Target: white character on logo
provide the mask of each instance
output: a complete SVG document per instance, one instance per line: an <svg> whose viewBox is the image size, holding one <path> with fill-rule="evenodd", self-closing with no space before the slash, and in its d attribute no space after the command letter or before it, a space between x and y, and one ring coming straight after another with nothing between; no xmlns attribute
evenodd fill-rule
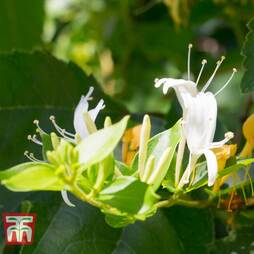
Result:
<svg viewBox="0 0 254 254"><path fill-rule="evenodd" d="M32 228L29 226L24 224L24 223L33 222L33 217L31 216L7 216L6 219L8 223L15 223L15 225L12 225L8 227L7 232L7 239L10 243L11 242L14 236L14 234L16 234L17 242L22 242L23 236L25 233L27 241L30 242L32 239Z"/></svg>

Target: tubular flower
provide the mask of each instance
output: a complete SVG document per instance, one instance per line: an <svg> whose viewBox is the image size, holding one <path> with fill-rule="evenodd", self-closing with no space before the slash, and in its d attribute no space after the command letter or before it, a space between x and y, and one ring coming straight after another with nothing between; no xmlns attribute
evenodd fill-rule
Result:
<svg viewBox="0 0 254 254"><path fill-rule="evenodd" d="M122 157L124 162L128 165L130 165L137 151L138 151L140 138L141 129L142 125L137 125L137 126L127 129L124 134L122 140L123 143L122 148Z"/></svg>
<svg viewBox="0 0 254 254"><path fill-rule="evenodd" d="M225 134L225 138L221 141L217 142L213 142L216 125L217 113L217 103L213 94L209 92L205 93L201 92L194 97L190 96L187 104L188 110L183 120L183 131L186 138L188 147L190 151L189 163L187 167L186 171L182 179L183 183L188 183L190 175L193 171L196 163L200 156L203 155L205 156L207 162L208 174L208 186L213 185L216 179L218 168L217 160L215 155L212 149L217 148L222 146L232 138L233 138L233 133L229 132Z"/></svg>
<svg viewBox="0 0 254 254"><path fill-rule="evenodd" d="M170 87L174 89L183 111L182 125L183 127L183 140L179 146L178 150L176 168L176 174L179 176L180 166L184 151L185 141L186 141L190 152L189 161L187 168L184 173L178 187L180 187L189 182L189 177L194 170L197 161L202 154L206 157L208 172L208 185L210 186L214 184L218 170L218 166L215 154L212 150L213 148L217 148L222 146L233 137L233 133L230 132L225 134L225 139L219 142L213 142L214 135L216 127L217 115L217 103L215 97L217 95L230 83L236 71L234 67L232 74L219 91L214 94L206 91L212 82L220 66L225 58L224 56L219 60L213 73L204 86L201 91L198 91L197 86L206 63L207 63L206 59L202 60L202 65L196 82L190 81L190 54L192 45L189 45L188 58L188 80L180 79L164 78L155 80L155 87L157 88L163 85L163 93L166 94ZM176 186L178 183L178 176L176 179Z"/></svg>
<svg viewBox="0 0 254 254"><path fill-rule="evenodd" d="M88 111L89 107L89 103L88 102L93 99L92 98L91 96L94 90L94 87L90 87L88 92L85 97L82 95L80 100L74 112L74 118L73 122L75 131L76 133L74 134L69 132L64 129L63 129L57 124L54 116L51 116L50 119L58 132L63 138L73 143L78 143L80 139L84 139L86 137L94 131L96 131L96 127L94 123L96 119L98 114L101 110L105 108L104 102L103 99L100 100L96 107Z"/></svg>
<svg viewBox="0 0 254 254"><path fill-rule="evenodd" d="M90 96L92 95L94 88L95 87L90 87L90 88L86 96L82 96L75 110L74 115L74 127L76 132L82 139L88 136L90 133L89 134L89 129L86 122L84 118L84 113L88 113L88 114L93 122L95 122L96 119L98 114L101 110L105 108L104 102L102 98L94 109L88 110L89 106L89 105L88 101L92 99Z"/></svg>
<svg viewBox="0 0 254 254"><path fill-rule="evenodd" d="M103 99L101 99L95 108L89 110L89 100L93 100L91 96L94 90L94 87L90 87L89 90L85 96L81 96L81 98L74 112L74 118L73 122L75 131L75 134L69 132L62 128L56 123L55 116L50 116L51 121L57 131L62 137L64 139L73 143L78 143L80 140L85 138L95 130L96 131L95 121L98 114L101 110L105 108ZM61 192L63 199L68 206L76 206L72 204L68 198L67 192L64 188ZM30 136L29 134L28 139L31 141L39 145L43 145L36 137L36 135ZM31 152L30 155L26 150L25 155L26 157L33 161L38 161ZM39 121L35 119L34 123L38 129L40 133L46 133L39 127Z"/></svg>
<svg viewBox="0 0 254 254"><path fill-rule="evenodd" d="M240 157L244 158L246 157L250 157L254 148L254 114L252 114L252 115L248 117L246 121L244 122L242 130L243 132L243 134L246 140L246 143L243 149L240 154Z"/></svg>
<svg viewBox="0 0 254 254"><path fill-rule="evenodd" d="M231 157L235 156L237 151L237 145L235 144L231 144L233 145L224 145L221 147L212 149L216 156L217 161L218 165L218 171L219 171L225 168L227 160ZM218 192L220 188L221 185L226 182L230 175L225 175L227 176L224 176L220 179L216 180L216 181L213 188L213 192Z"/></svg>

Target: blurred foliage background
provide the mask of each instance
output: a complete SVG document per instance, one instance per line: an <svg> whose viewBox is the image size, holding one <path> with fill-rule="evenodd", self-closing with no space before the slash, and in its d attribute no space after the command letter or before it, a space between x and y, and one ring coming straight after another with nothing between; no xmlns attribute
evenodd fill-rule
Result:
<svg viewBox="0 0 254 254"><path fill-rule="evenodd" d="M33 120L40 119L42 127L48 130L51 128L48 118L51 114L56 115L61 125L72 130L73 110L81 95L93 84L96 88L95 100L104 97L107 107L98 122L99 126L104 115L111 114L115 121L128 112L132 113L134 120L139 121L142 114L148 112L153 116L155 132L173 124L179 117L181 112L173 91L165 96L153 86L155 77L186 77L187 65L187 47L189 43L193 44L191 64L192 78L197 78L203 57L209 60L199 85L204 84L213 71L217 60L224 54L226 58L209 90L216 91L221 88L231 74L233 66L239 70L229 86L217 97L219 105L219 119L216 137L220 139L226 129L236 132L236 142L241 146L243 142L241 134L242 123L253 110L253 85L240 84L245 70L242 66L243 58L241 52L248 30L246 25L253 16L254 4L253 0L94 0L1 0L0 7L0 168L4 169L26 159L23 155L24 150L36 150L25 138L34 131ZM65 207L57 194L33 193L17 194L0 188L0 211L35 211L38 215L35 245L23 248L3 246L3 234L1 230L0 252L9 253L156 253L247 253L254 250L253 233L253 211L247 215L248 220L240 213L236 213L237 220L247 222L248 229L224 222L230 221L232 214L217 212L215 220L210 210L199 210L177 207L161 213L143 223L137 223L121 231L110 228L105 223L102 216L96 209L81 203L74 209Z"/></svg>
<svg viewBox="0 0 254 254"><path fill-rule="evenodd" d="M200 67L200 62L204 57L209 61L201 81L205 82L211 74L216 62L221 55L225 55L227 58L211 87L212 92L218 90L225 82L233 67L239 69L238 74L230 86L217 97L221 111L220 118L224 120L225 127L239 132L239 125L250 109L248 104L252 95L240 95L239 85L243 71L241 65L242 61L241 50L247 30L246 24L253 14L253 7L254 1L220 1L156 0L114 1L94 0L93 2L81 0L82 1L48 1L43 35L44 47L57 57L64 60L72 60L77 64L88 74L92 73L100 84L104 92L122 101L131 113L149 112L161 115L167 114L172 124L176 119L171 119L174 113L170 112L172 101L172 94L165 96L153 87L153 80L157 77L169 76L177 78L186 76L187 46L190 42L194 44L191 67L193 78L197 77Z"/></svg>

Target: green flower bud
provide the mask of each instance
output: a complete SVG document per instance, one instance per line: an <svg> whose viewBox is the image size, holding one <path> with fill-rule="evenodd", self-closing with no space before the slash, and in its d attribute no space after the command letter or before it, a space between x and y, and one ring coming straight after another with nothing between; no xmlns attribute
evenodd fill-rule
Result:
<svg viewBox="0 0 254 254"><path fill-rule="evenodd" d="M145 168L145 164L147 155L147 145L150 137L151 127L150 117L147 115L145 115L143 119L143 120L140 137L140 142L139 155L138 170L140 178L142 179L144 172Z"/></svg>

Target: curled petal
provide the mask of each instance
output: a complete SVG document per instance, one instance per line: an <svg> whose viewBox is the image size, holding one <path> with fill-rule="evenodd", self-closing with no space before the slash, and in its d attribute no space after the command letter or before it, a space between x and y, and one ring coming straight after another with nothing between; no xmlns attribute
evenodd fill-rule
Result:
<svg viewBox="0 0 254 254"><path fill-rule="evenodd" d="M206 158L208 171L208 186L212 186L214 183L216 179L218 170L218 166L216 156L211 150L206 150L205 149L204 154Z"/></svg>
<svg viewBox="0 0 254 254"><path fill-rule="evenodd" d="M100 111L105 108L104 100L102 99L101 99L95 108L91 110L88 111L90 112L88 112L93 122L95 122L97 116Z"/></svg>
<svg viewBox="0 0 254 254"><path fill-rule="evenodd" d="M80 135L81 138L85 138L89 134L84 121L83 114L83 113L88 111L88 105L89 107L88 101L88 97L86 96L82 96L79 103L76 108L74 114L74 128L76 133ZM88 93L90 96L89 92Z"/></svg>
<svg viewBox="0 0 254 254"><path fill-rule="evenodd" d="M155 84L153 85L157 88L158 88L163 84L166 82L167 82L168 78L164 78L160 79L155 79Z"/></svg>
<svg viewBox="0 0 254 254"><path fill-rule="evenodd" d="M71 202L68 197L67 191L65 190L61 190L61 194L64 201L67 205L71 207L75 207L76 206L72 203Z"/></svg>

